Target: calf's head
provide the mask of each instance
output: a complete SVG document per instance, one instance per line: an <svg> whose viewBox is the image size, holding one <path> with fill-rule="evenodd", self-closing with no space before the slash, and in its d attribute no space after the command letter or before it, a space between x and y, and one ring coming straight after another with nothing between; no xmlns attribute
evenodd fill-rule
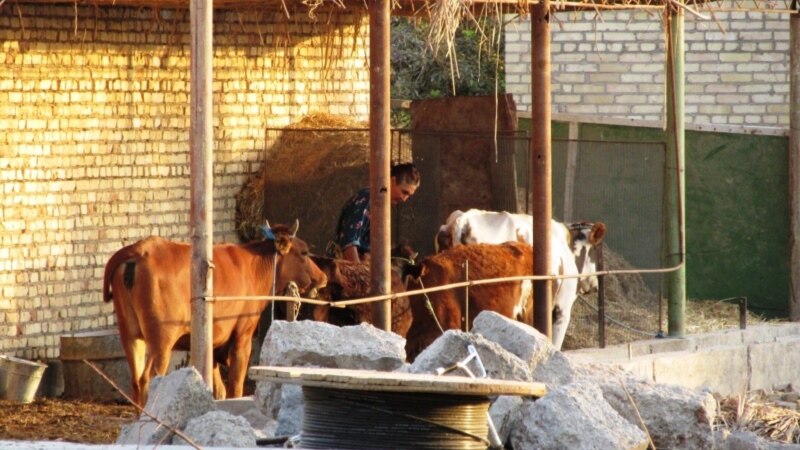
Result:
<svg viewBox="0 0 800 450"><path fill-rule="evenodd" d="M576 265L579 273L583 274L588 273L592 273L597 271L597 246L601 244L606 232L606 227L604 223L600 222L595 223L581 222L569 224L568 228L570 233L570 247L575 256ZM598 280L596 276L579 278L578 291L580 294L584 294L596 291L598 288Z"/></svg>
<svg viewBox="0 0 800 450"><path fill-rule="evenodd" d="M284 292L290 282L294 282L302 294L311 293L314 297L316 289L324 287L327 283L327 278L325 274L315 263L311 258L308 244L296 236L300 221L296 221L291 229L282 225L271 227L267 224L264 228L265 237L274 239L277 263L275 285L276 292Z"/></svg>
<svg viewBox="0 0 800 450"><path fill-rule="evenodd" d="M447 225L442 225L439 230L435 235L434 248L434 253L438 254L439 253L453 246L453 238L452 234Z"/></svg>

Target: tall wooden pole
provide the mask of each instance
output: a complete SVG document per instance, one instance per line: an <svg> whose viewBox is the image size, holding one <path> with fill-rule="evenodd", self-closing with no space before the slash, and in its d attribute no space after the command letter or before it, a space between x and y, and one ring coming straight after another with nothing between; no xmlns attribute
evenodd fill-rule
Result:
<svg viewBox="0 0 800 450"><path fill-rule="evenodd" d="M800 320L800 134L800 81L800 15L796 12L789 16L789 219L790 227L789 241L791 256L789 267L789 319L795 321ZM797 3L792 1L792 9L797 10Z"/></svg>
<svg viewBox="0 0 800 450"><path fill-rule="evenodd" d="M370 38L369 42L370 54L370 112L369 116L370 134L370 224L371 291L373 295L382 295L390 292L391 267L390 262L391 239L390 226L391 201L390 196L390 147L391 143L390 124L390 12L391 4L390 0L370 0ZM391 300L387 300L374 303L373 318L375 326L387 331L391 331Z"/></svg>
<svg viewBox="0 0 800 450"><path fill-rule="evenodd" d="M212 57L213 11L212 0L190 0L191 30L190 158L191 186L190 240L192 249L191 256L191 288L192 308L190 354L191 361L209 387L213 385L212 344L212 304L205 299L213 295L212 249L213 237L213 173L212 168L213 152L212 105Z"/></svg>
<svg viewBox="0 0 800 450"><path fill-rule="evenodd" d="M550 0L543 0L533 6L531 14L531 82L532 103L531 162L533 213L534 219L534 275L547 275L551 273L550 262L550 243L552 211L552 196L551 175L552 169L551 152L550 41ZM534 328L552 339L552 293L550 280L536 280L534 284Z"/></svg>
<svg viewBox="0 0 800 450"><path fill-rule="evenodd" d="M666 12L668 29L667 50L666 102L667 128L666 132L668 155L667 159L666 188L666 258L668 266L674 266L685 261L685 162L684 53L684 14L682 9L673 8ZM685 333L685 305L686 301L685 264L675 271L666 274L666 293L668 301L668 335L681 338Z"/></svg>
<svg viewBox="0 0 800 450"><path fill-rule="evenodd" d="M789 162L790 234L790 291L789 314L790 320L795 321L800 320L800 134L800 82L800 15L796 13L790 15L790 109ZM791 4L796 8L796 3Z"/></svg>

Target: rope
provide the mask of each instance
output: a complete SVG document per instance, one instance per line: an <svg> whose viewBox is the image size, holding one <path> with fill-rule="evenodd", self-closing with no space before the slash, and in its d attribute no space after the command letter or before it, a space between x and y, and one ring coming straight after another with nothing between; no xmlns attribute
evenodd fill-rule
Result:
<svg viewBox="0 0 800 450"><path fill-rule="evenodd" d="M345 448L350 449L388 449L407 448L441 450L456 449L460 450L475 449L485 450L489 446L487 416L490 401L487 397L421 393L339 390L307 386L303 386L304 406L301 448L318 449Z"/></svg>
<svg viewBox="0 0 800 450"><path fill-rule="evenodd" d="M661 269L640 269L608 270L586 273L563 275L533 275L515 276L487 279L481 279L455 283L428 288L380 295L351 300L332 302L303 298L297 298L282 296L217 296L207 297L206 301L212 302L233 301L245 300L249 301L278 300L299 301L305 303L340 307L385 300L394 300L400 297L408 297L428 292L433 292L466 286L473 286L514 281L539 280L555 280L575 278L584 278L603 275L664 273L676 271L685 266L683 262L677 265Z"/></svg>
<svg viewBox="0 0 800 450"><path fill-rule="evenodd" d="M441 333L444 334L444 331L440 323L432 306L432 302L427 294L427 292L422 291L425 298L425 305L428 311L429 311ZM421 276L418 280L418 282L423 290L425 289L423 284Z"/></svg>
<svg viewBox="0 0 800 450"><path fill-rule="evenodd" d="M275 296L276 292L277 274L277 247L273 256L273 270L272 295ZM271 323L275 323L275 302L274 299L271 303L271 313L270 317Z"/></svg>

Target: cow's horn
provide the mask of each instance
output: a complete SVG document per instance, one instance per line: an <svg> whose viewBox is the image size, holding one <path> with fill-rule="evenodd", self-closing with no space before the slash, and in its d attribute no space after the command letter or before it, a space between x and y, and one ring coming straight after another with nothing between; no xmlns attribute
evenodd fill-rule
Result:
<svg viewBox="0 0 800 450"><path fill-rule="evenodd" d="M268 219L265 219L265 227L269 229L270 227L271 229L270 223L269 225Z"/></svg>
<svg viewBox="0 0 800 450"><path fill-rule="evenodd" d="M292 238L296 237L296 234L299 228L299 219L296 219L294 224L291 230L290 229L292 237Z"/></svg>

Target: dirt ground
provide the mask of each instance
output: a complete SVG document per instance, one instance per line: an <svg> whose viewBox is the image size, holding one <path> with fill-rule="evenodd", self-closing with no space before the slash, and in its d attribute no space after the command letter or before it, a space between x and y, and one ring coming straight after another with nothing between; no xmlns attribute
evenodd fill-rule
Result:
<svg viewBox="0 0 800 450"><path fill-rule="evenodd" d="M97 403L46 398L42 398L26 404L0 400L0 440L51 441L60 441L89 444L109 444L115 442L122 424L134 421L138 418L137 409L131 405L124 405L113 403Z"/></svg>

